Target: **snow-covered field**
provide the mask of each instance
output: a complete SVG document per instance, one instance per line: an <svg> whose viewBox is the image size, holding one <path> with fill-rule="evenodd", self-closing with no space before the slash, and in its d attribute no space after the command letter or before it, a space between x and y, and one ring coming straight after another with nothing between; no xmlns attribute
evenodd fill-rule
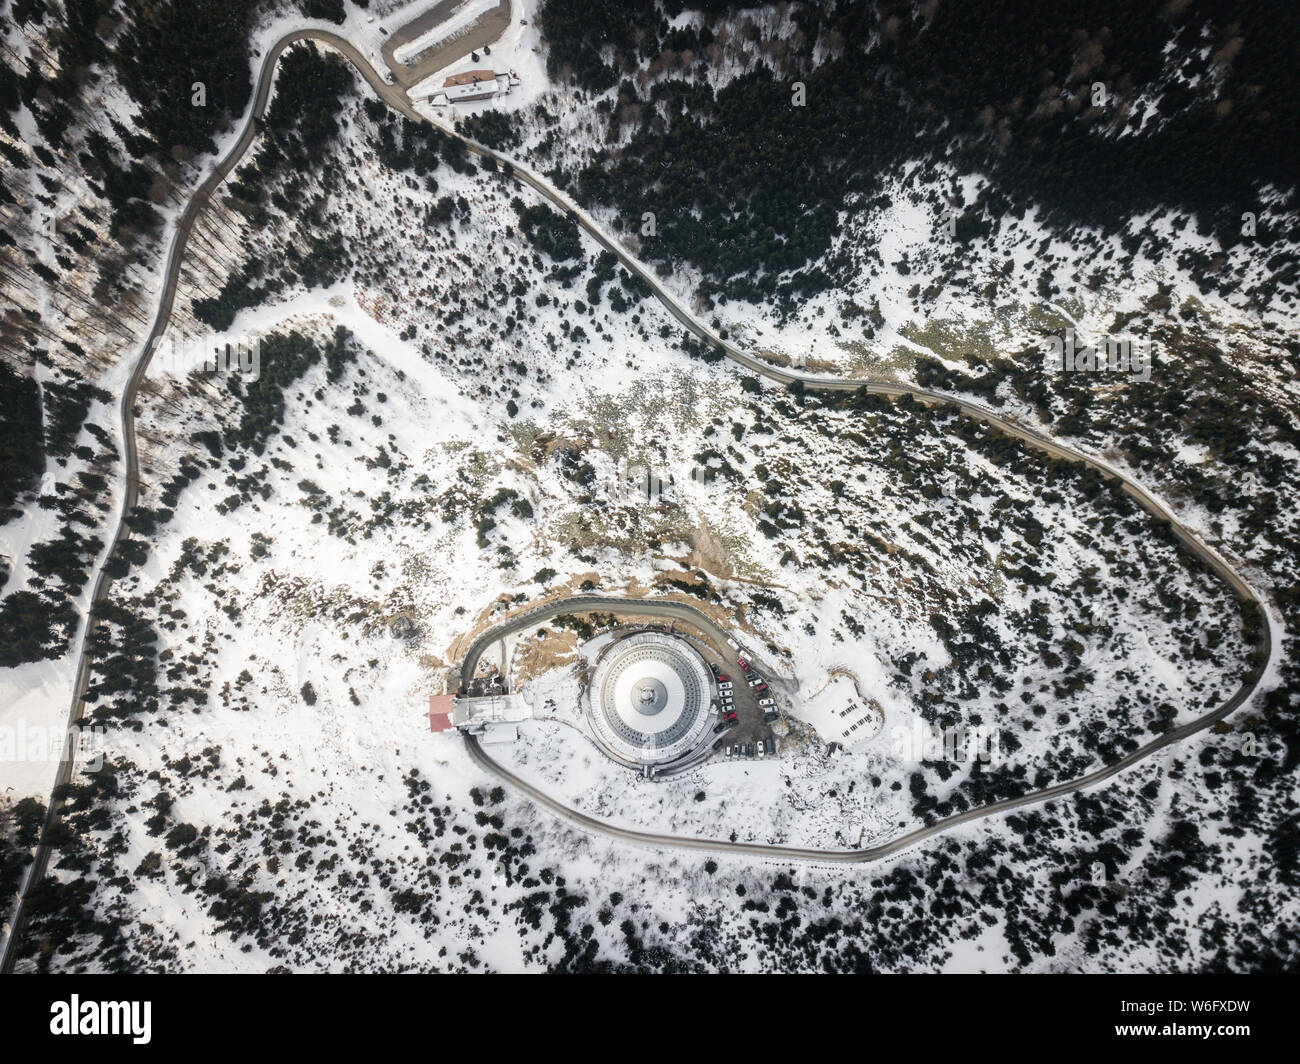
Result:
<svg viewBox="0 0 1300 1064"><path fill-rule="evenodd" d="M139 426L144 504L157 509L178 471L192 470L124 583L93 680L95 718L109 728L105 770L78 778L72 842L55 875L70 891L90 880L93 897L68 905L49 967L220 970L524 969L592 965L761 969L1193 966L1214 951L1192 933L1260 904L1246 895L1269 859L1261 840L1222 822L1212 755L1243 736L1211 734L1169 751L1099 792L963 829L870 869L800 867L643 849L578 831L503 790L472 763L456 734L427 732L427 695L446 690L464 642L506 610L566 592L691 596L764 653L783 712L779 757L758 763L717 760L665 782L642 781L605 759L578 727L569 645L507 646L506 659L537 661L524 690L545 712L499 757L568 804L621 825L687 835L842 848L884 841L954 809L1068 778L1218 703L1236 687L1247 652L1231 599L1131 506L942 412L797 398L684 353L679 326L582 238L571 277L524 236L512 199L537 200L493 172L391 170L377 159L378 127L356 94L348 97L321 181L301 191L315 222L278 210L262 228L228 210L222 221L240 234L223 265L279 261L306 236L337 234L352 256L345 278L248 307L208 343L299 334L323 351L346 329L342 364L318 361L285 384L283 412L262 447L233 442L244 407L226 386L159 362L141 396ZM1044 257L1065 252L1033 218L1013 221L920 312L909 290L952 266L932 249L941 186L901 167L883 212L853 220L839 240L862 250L860 287L811 299L793 320L731 302L714 313L733 338L818 369L905 377L919 352L958 368L973 335L994 351L1023 345L1047 323L1094 334L1172 275L1150 262L1087 305L1074 298L1039 306L1029 294ZM523 87L499 102L530 128L529 105L544 100L566 123L568 155L582 157L591 102L548 93L529 0L494 54L515 65ZM992 728L1002 739L988 769L900 750L900 738L934 724ZM12 670L5 709L53 719L66 708L67 662ZM670 488L655 506L613 489L620 461L660 471ZM847 342L839 307L848 298L880 310L874 337ZM1117 942L1100 912L1138 925L1159 897L1170 927ZM1144 828L1174 812L1202 823L1204 845ZM997 300L979 299L988 262L1008 260ZM1244 323L1243 311L1221 302L1208 311L1220 329ZM22 520L0 530L33 542L54 530ZM696 281L686 270L666 282L689 301ZM181 324L192 324L197 287L177 302ZM15 793L43 793L36 773L15 777ZM156 693L120 660L141 657Z"/></svg>

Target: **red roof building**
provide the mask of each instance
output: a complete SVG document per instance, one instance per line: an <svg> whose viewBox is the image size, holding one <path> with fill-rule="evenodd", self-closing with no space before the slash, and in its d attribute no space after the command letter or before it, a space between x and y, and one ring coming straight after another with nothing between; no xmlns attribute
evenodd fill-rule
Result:
<svg viewBox="0 0 1300 1064"><path fill-rule="evenodd" d="M453 726L451 718L453 711L454 696L449 694L430 696L429 712L430 730L435 733L448 730Z"/></svg>

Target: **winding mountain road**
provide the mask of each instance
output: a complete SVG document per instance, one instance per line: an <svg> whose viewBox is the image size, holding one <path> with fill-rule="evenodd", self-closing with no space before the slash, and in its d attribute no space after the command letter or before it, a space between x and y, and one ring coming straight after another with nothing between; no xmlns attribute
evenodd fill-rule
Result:
<svg viewBox="0 0 1300 1064"><path fill-rule="evenodd" d="M807 388L866 392L895 397L909 395L926 404L947 404L1049 455L1085 465L1117 480L1145 511L1168 524L1179 541L1223 580L1248 609L1257 609L1259 638L1255 659L1236 694L1215 710L1148 743L1116 763L1072 781L958 814L874 847L858 850L829 850L741 843L634 831L605 822L564 805L494 761L471 737L467 748L477 763L579 827L638 844L821 862L851 863L877 860L958 825L1026 805L1042 802L1094 785L1169 746L1210 727L1247 701L1266 672L1275 645L1263 599L1219 553L1184 526L1167 506L1121 470L963 398L899 384L820 376L776 367L722 339L668 291L650 271L575 202L526 167L418 113L401 87L387 84L356 46L333 31L312 27L285 34L266 51L258 73L254 99L240 137L191 196L176 225L168 249L163 283L154 320L120 401L119 416L125 451L125 488L112 543L101 556L90 601L90 609L108 600L114 580L104 567L125 534L125 520L138 501L140 483L133 408L154 350L169 324L188 240L203 209L257 137L270 95L278 59L286 49L301 41L315 41L343 55L386 104L412 121L429 123L464 142L471 153L488 158L570 216L602 247L614 253L628 270L643 279L671 316L694 335L721 350L733 361L765 379L784 384L800 381ZM74 760L70 756L61 761L43 830L4 936L0 972L11 972L26 917L29 894L47 873L51 850L46 838L63 805L57 791L72 779ZM619 601L598 596L598 609L677 617L727 636L704 615L683 604L635 600L635 608L617 609ZM82 633L68 726L70 733L84 719L90 668L88 647L93 617ZM471 650L475 662L485 639L502 637L495 629L477 639ZM548 604L572 611L589 599Z"/></svg>
<svg viewBox="0 0 1300 1064"><path fill-rule="evenodd" d="M883 859L957 826L1024 806L1041 803L1102 782L1171 745L1212 726L1243 704L1253 692L1259 675L1249 674L1232 697L1211 712L1150 741L1116 762L1075 779L947 817L874 846L856 849L833 849L736 842L702 837L669 835L624 828L564 804L493 759L474 736L465 736L469 753L476 762L551 811L582 828L646 846L682 848L719 853L837 864L864 863ZM497 640L557 616L595 611L663 617L691 623L726 647L729 636L702 612L682 602L588 595L561 599L527 610L480 634L467 650L461 670L462 686L472 677L481 652Z"/></svg>

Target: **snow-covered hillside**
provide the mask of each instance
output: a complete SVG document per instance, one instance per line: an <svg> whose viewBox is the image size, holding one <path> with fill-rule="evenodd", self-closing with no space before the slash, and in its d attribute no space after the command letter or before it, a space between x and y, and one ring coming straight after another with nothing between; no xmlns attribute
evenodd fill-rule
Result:
<svg viewBox="0 0 1300 1064"><path fill-rule="evenodd" d="M89 721L105 730L103 765L76 774L19 956L19 970L892 970L1191 970L1283 967L1296 956L1293 682L1297 464L1294 288L1240 247L1223 256L1238 283L1206 289L1201 265L1220 248L1173 211L1132 220L1166 250L1030 211L996 212L996 178L917 158L898 158L869 202L838 203L829 289L767 301L730 297L694 262L658 269L667 287L728 338L780 364L972 395L1141 477L1269 594L1282 651L1265 699L1092 790L961 827L874 865L803 864L644 847L577 828L501 785L472 759L457 732L429 733L428 696L450 690L469 639L518 610L577 592L676 599L703 610L762 654L781 710L778 756L758 763L716 759L668 780L648 782L611 763L576 725L579 653L609 637L558 621L518 635L503 652L517 684L541 707L501 762L565 804L623 827L697 837L839 849L877 844L954 813L1078 777L1224 702L1251 663L1255 639L1231 593L1113 483L1024 447L947 407L778 387L712 357L613 256L528 189L435 130L397 117L330 50L306 44L287 52L263 132L197 224L172 320L176 338L197 337L189 359L157 358L136 403L141 489L128 542L109 563L122 575L90 641ZM549 77L537 4L525 0L495 55L523 79L513 95L463 109L464 126L583 196L572 176L655 125L617 86L600 94ZM131 362L126 346L83 369L93 386L53 490L23 500L3 531L10 588L40 588L31 548L78 522L51 506L76 494L106 541L120 472L114 405ZM751 10L699 63L628 71L646 98L671 74L719 92L804 28L783 5ZM1123 329L1158 338L1149 380L1045 372L1042 339L1069 331L1091 344ZM2 670L6 714L57 721L73 679L68 657ZM995 738L988 760L928 756L916 743L931 729L984 729ZM203 352L256 343L257 375L196 369ZM609 202L582 203L635 254L654 252ZM46 794L51 764L4 776L11 798ZM651 469L667 486L656 501L627 490L626 467ZM375 52L376 25L351 7L342 31ZM945 236L952 210L989 223L960 241ZM83 625L87 594L64 569L73 619ZM35 378L67 387L65 365L50 356ZM664 22L694 32L707 20L689 11ZM1211 432L1237 416L1251 434ZM260 41L294 23L278 14Z"/></svg>

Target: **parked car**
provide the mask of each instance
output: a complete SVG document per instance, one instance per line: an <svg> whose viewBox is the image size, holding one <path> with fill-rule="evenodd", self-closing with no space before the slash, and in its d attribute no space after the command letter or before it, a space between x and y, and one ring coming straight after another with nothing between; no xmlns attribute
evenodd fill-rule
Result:
<svg viewBox="0 0 1300 1064"><path fill-rule="evenodd" d="M717 750L723 747L726 742L725 736L715 740L712 746L712 750Z"/></svg>
<svg viewBox="0 0 1300 1064"><path fill-rule="evenodd" d="M755 743L751 742L746 744L745 749L745 756L752 759L755 755Z"/></svg>
<svg viewBox="0 0 1300 1064"><path fill-rule="evenodd" d="M757 675L753 675L748 680L749 685L752 687L756 687L763 682L762 678Z"/></svg>
<svg viewBox="0 0 1300 1064"><path fill-rule="evenodd" d="M776 721L779 716L778 712L773 709L765 712L763 718L764 723L770 724Z"/></svg>
<svg viewBox="0 0 1300 1064"><path fill-rule="evenodd" d="M740 748L739 744L734 744L730 747L729 756L733 758L740 756Z"/></svg>
<svg viewBox="0 0 1300 1064"><path fill-rule="evenodd" d="M723 720L713 727L713 733L718 734L728 729L730 726L727 721Z"/></svg>
<svg viewBox="0 0 1300 1064"><path fill-rule="evenodd" d="M732 710L728 710L723 712L724 719L731 720L737 720L737 715L736 711Z"/></svg>
<svg viewBox="0 0 1300 1064"><path fill-rule="evenodd" d="M721 692L730 692L732 689L732 684L728 682L720 682L718 685L718 690Z"/></svg>
<svg viewBox="0 0 1300 1064"><path fill-rule="evenodd" d="M729 675L724 673L714 671L716 678L720 683L729 683L730 679Z"/></svg>
<svg viewBox="0 0 1300 1064"><path fill-rule="evenodd" d="M775 740L769 736L765 741L767 752L769 754L775 754L776 750Z"/></svg>
<svg viewBox="0 0 1300 1064"><path fill-rule="evenodd" d="M755 694L761 695L768 691L767 683L760 681L754 688Z"/></svg>
<svg viewBox="0 0 1300 1064"><path fill-rule="evenodd" d="M758 700L758 704L761 706L770 706L774 705L774 700L770 697L765 697Z"/></svg>

